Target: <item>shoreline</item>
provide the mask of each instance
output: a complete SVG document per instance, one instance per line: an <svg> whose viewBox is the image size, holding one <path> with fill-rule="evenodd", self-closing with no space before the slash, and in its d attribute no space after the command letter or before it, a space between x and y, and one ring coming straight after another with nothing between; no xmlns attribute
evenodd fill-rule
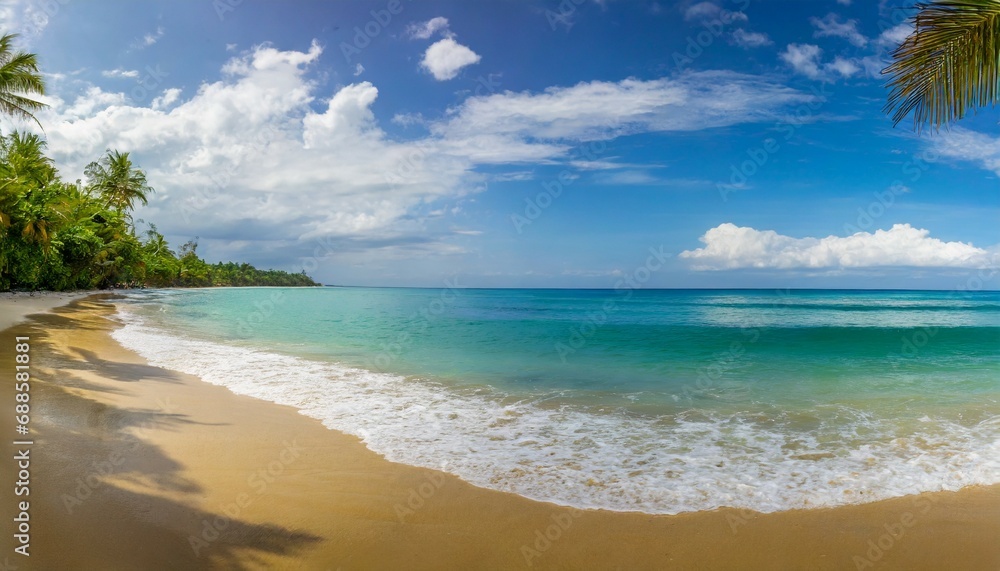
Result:
<svg viewBox="0 0 1000 571"><path fill-rule="evenodd" d="M57 307L65 305L75 300L96 294L96 291L86 291L56 292L47 291L23 292L8 291L0 293L0 331L5 330L23 321L31 314L48 312Z"/></svg>
<svg viewBox="0 0 1000 571"><path fill-rule="evenodd" d="M244 568L311 569L494 569L555 568L690 569L996 569L1000 564L1000 547L994 545L1000 526L1000 486L966 488L839 507L762 514L729 509L669 515L573 509L473 486L447 473L389 462L366 448L357 438L328 428L292 408L240 395L194 377L152 366L110 338L112 306L99 294L33 317L4 332L4 336L27 335L32 338L32 430L36 437L32 468L39 475L32 488L32 556L21 568L188 569ZM4 517L14 508L13 489L2 491ZM0 366L13 370L11 351L3 351ZM12 386L3 385L2 398L13 403ZM12 434L12 420L5 417L2 429ZM3 519L10 538L11 517Z"/></svg>

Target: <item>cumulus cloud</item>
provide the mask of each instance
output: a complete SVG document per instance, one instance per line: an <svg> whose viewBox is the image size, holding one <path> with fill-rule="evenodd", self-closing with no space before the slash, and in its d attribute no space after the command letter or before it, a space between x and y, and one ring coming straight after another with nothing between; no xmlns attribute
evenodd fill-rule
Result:
<svg viewBox="0 0 1000 571"><path fill-rule="evenodd" d="M478 63L482 58L468 47L458 43L454 39L449 37L438 41L428 47L420 64L426 69L439 81L449 80L455 77L462 68Z"/></svg>
<svg viewBox="0 0 1000 571"><path fill-rule="evenodd" d="M839 37L858 47L865 47L869 40L857 30L858 20L853 20L842 21L838 15L831 13L821 19L813 17L809 20L817 29L813 36L818 38L823 37Z"/></svg>
<svg viewBox="0 0 1000 571"><path fill-rule="evenodd" d="M850 77L860 72L861 68L858 64L851 60L838 56L831 62L825 65L825 67L843 77Z"/></svg>
<svg viewBox="0 0 1000 571"><path fill-rule="evenodd" d="M897 267L950 267L973 268L986 267L997 253L962 242L947 242L931 237L928 230L915 228L907 224L896 224L888 230L878 230L872 233L860 232L844 237L830 236L823 238L796 238L782 235L770 230L764 231L724 223L706 232L700 239L706 247L680 253L680 257L691 261L695 270L718 270L748 268L767 269L831 269Z"/></svg>
<svg viewBox="0 0 1000 571"><path fill-rule="evenodd" d="M821 74L821 70L819 60L823 51L818 46L810 44L791 44L787 46L785 51L780 54L781 59L793 68L797 72L813 79L819 78Z"/></svg>
<svg viewBox="0 0 1000 571"><path fill-rule="evenodd" d="M374 84L361 80L326 94L309 75L323 51L315 42L307 51L283 50L265 44L228 59L218 80L183 90L165 83L142 104L122 92L92 86L68 93L79 84L56 84L47 109L39 113L52 154L66 179L79 178L85 165L109 148L130 151L157 191L136 216L155 221L169 237L201 236L207 252L235 256L265 252L273 259L286 259L318 236L336 243L338 252L457 252L446 236L454 236L443 220L438 234L428 227L431 211L450 211L469 195L482 190L488 177L480 166L572 162L572 149L587 141L607 140L625 133L687 131L751 122L772 121L791 105L813 100L813 96L751 76L727 72L692 72L673 79L592 82L535 92L505 92L468 98L437 116L420 119L425 135L398 140L384 132L372 108L380 93Z"/></svg>
<svg viewBox="0 0 1000 571"><path fill-rule="evenodd" d="M823 50L814 44L789 44L779 57L791 67L794 71L811 79L820 80L831 80L837 75L844 77L850 77L861 71L861 67L855 61L838 56L829 62L821 62Z"/></svg>
<svg viewBox="0 0 1000 571"><path fill-rule="evenodd" d="M773 41L764 33L750 32L741 28L734 31L732 36L735 44L740 47L746 49L761 47L773 44Z"/></svg>
<svg viewBox="0 0 1000 571"><path fill-rule="evenodd" d="M425 22L409 24L406 31L409 37L415 39L428 39L441 30L446 35L448 35L449 22L447 18L441 17L435 17Z"/></svg>

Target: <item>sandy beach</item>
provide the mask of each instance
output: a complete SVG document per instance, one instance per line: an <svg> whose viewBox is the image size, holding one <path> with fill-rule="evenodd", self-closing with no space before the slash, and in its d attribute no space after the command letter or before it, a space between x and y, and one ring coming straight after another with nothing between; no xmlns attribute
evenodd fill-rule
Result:
<svg viewBox="0 0 1000 571"><path fill-rule="evenodd" d="M0 367L9 372L0 392L8 411L14 402L14 336L30 337L31 393L30 496L15 496L12 481L2 485L4 558L21 570L292 569L342 571L357 569L476 569L891 570L997 570L1000 565L1000 486L922 495L846 507L765 514L724 510L667 516L571 509L472 486L446 473L387 462L351 436L328 429L290 408L238 395L194 377L151 366L110 338L114 308L108 294L79 299L46 297L30 301L3 295ZM19 501L30 500L30 558L17 555L11 544ZM13 457L22 450L6 438L2 474L15 474ZM1 425L5 435L15 435L13 415L6 414ZM50 309L20 322L22 315Z"/></svg>
<svg viewBox="0 0 1000 571"><path fill-rule="evenodd" d="M28 315L45 312L68 303L73 300L88 296L92 292L5 292L0 294L0 330L4 330L25 319Z"/></svg>

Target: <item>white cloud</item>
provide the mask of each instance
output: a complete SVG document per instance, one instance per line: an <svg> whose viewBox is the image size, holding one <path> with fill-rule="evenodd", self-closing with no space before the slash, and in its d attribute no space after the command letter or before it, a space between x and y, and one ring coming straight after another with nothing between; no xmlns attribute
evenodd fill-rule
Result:
<svg viewBox="0 0 1000 571"><path fill-rule="evenodd" d="M363 64L357 63L355 67L355 70L352 75L356 77L361 75L365 70L364 66L362 65Z"/></svg>
<svg viewBox="0 0 1000 571"><path fill-rule="evenodd" d="M842 77L850 77L860 72L862 68L855 60L844 58L840 56L835 57L833 61L824 63L822 59L823 50L816 45L808 44L791 44L778 56L784 61L796 72L815 80L833 80L836 74Z"/></svg>
<svg viewBox="0 0 1000 571"><path fill-rule="evenodd" d="M773 41L765 33L749 32L741 28L733 31L733 40L736 45L745 49L761 47L773 44Z"/></svg>
<svg viewBox="0 0 1000 571"><path fill-rule="evenodd" d="M117 68L112 70L106 70L101 72L102 76L110 78L138 78L140 74L138 70L126 70Z"/></svg>
<svg viewBox="0 0 1000 571"><path fill-rule="evenodd" d="M838 55L833 61L825 66L828 69L844 77L850 77L860 72L861 68L858 64L851 60L846 59Z"/></svg>
<svg viewBox="0 0 1000 571"><path fill-rule="evenodd" d="M830 236L823 238L797 238L781 235L771 230L763 231L748 227L739 227L731 223L724 223L706 232L700 239L706 247L680 253L681 258L691 260L695 270L717 270L746 268L769 269L831 269L897 267L954 267L973 268L986 267L997 254L964 242L947 242L931 237L928 230L914 228L908 224L896 224L888 230L878 230L872 233L861 232L845 237Z"/></svg>
<svg viewBox="0 0 1000 571"><path fill-rule="evenodd" d="M933 147L940 155L950 158L980 163L982 168L989 170L1000 176L1000 138L958 127L953 127L948 130L938 133L932 140Z"/></svg>
<svg viewBox="0 0 1000 571"><path fill-rule="evenodd" d="M143 45L148 46L155 44L165 34L165 30L162 26L158 26L154 33L149 33L144 36L142 40Z"/></svg>
<svg viewBox="0 0 1000 571"><path fill-rule="evenodd" d="M182 91L180 88L169 88L164 91L162 95L153 99L151 106L152 109L157 110L164 109L170 106L178 100Z"/></svg>
<svg viewBox="0 0 1000 571"><path fill-rule="evenodd" d="M466 46L459 44L452 38L445 38L431 45L425 52L421 65L426 69L439 81L449 80L457 76L458 72L464 67L478 63L482 58Z"/></svg>
<svg viewBox="0 0 1000 571"><path fill-rule="evenodd" d="M447 18L441 17L435 17L425 22L410 24L407 28L406 33L410 38L419 39L428 39L439 31L443 31L444 35L449 36L448 32L449 22Z"/></svg>
<svg viewBox="0 0 1000 571"><path fill-rule="evenodd" d="M467 99L462 105L450 111L450 120L435 127L437 133L450 138L466 139L484 133L520 139L567 140L606 140L620 135L644 132L689 131L776 119L778 111L788 105L812 101L813 96L748 75L723 71L688 72L674 79L641 80L628 79L617 82L591 81L568 87L552 87L542 93L508 92Z"/></svg>
<svg viewBox="0 0 1000 571"><path fill-rule="evenodd" d="M61 5L56 2L47 2L43 0L5 0L0 5L0 28L6 32L19 33L21 45L30 46L36 38L40 36L47 27L51 20L61 9Z"/></svg>
<svg viewBox="0 0 1000 571"><path fill-rule="evenodd" d="M635 170L624 170L615 172L601 174L594 178L598 184L617 186L644 186L660 184L660 180L646 172Z"/></svg>
<svg viewBox="0 0 1000 571"><path fill-rule="evenodd" d="M900 45L914 30L912 23L905 22L885 30L881 33L877 41L879 45L885 46L890 48L894 48Z"/></svg>
<svg viewBox="0 0 1000 571"><path fill-rule="evenodd" d="M153 45L159 41L165 35L165 28L159 25L154 32L148 33L139 38L134 39L131 43L129 47L130 50L141 50Z"/></svg>
<svg viewBox="0 0 1000 571"><path fill-rule="evenodd" d="M809 21L818 29L814 34L815 37L841 37L857 47L865 47L869 40L857 30L858 20L853 20L841 21L838 15L831 13L821 19L813 17Z"/></svg>
<svg viewBox="0 0 1000 571"><path fill-rule="evenodd" d="M704 1L694 4L686 9L684 15L685 20L690 21L701 21L717 19L730 23L737 21L747 21L748 19L745 13L739 11L735 12L724 9L719 5L709 1Z"/></svg>
<svg viewBox="0 0 1000 571"><path fill-rule="evenodd" d="M684 16L685 20L696 20L714 17L721 9L718 5L712 2L704 1L692 5L685 10Z"/></svg>
<svg viewBox="0 0 1000 571"><path fill-rule="evenodd" d="M687 73L674 79L592 82L538 92L502 93L469 98L438 116L419 120L428 129L423 138L398 140L383 131L372 109L380 91L370 82L355 82L325 96L309 74L323 50L315 42L307 52L281 50L262 44L225 62L220 79L183 92L166 84L142 106L123 91L105 91L95 86L71 92L79 83L57 83L46 101L52 106L39 114L52 154L65 178L73 180L108 148L130 151L157 191L137 216L155 221L168 236L202 236L203 242L219 236L215 251L240 255L224 243L245 244L248 251L284 251L277 259L309 254L308 240L321 235L354 252L421 247L421 251L456 252L448 226L429 233L427 225L431 210L451 212L470 194L481 191L490 176L479 171L481 165L563 163L575 160L570 151L584 143L639 132L687 131L774 119L791 105L813 100L813 96L751 76L727 72Z"/></svg>
<svg viewBox="0 0 1000 571"><path fill-rule="evenodd" d="M821 70L819 60L823 51L818 46L810 44L791 44L787 46L785 51L780 54L780 58L792 67L795 71L812 79L818 79L821 75Z"/></svg>

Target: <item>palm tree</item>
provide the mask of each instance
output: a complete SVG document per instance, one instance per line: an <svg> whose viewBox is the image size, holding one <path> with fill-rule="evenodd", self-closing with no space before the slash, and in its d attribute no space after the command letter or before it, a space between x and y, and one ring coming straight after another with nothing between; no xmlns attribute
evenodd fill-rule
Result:
<svg viewBox="0 0 1000 571"><path fill-rule="evenodd" d="M134 208L136 201L140 202L144 205L148 203L148 194L155 191L147 183L145 171L133 166L128 153L108 150L105 156L98 161L90 163L85 170L85 174L89 181L91 191L96 191L103 200L108 208L112 208L124 214L131 220L130 212Z"/></svg>
<svg viewBox="0 0 1000 571"><path fill-rule="evenodd" d="M33 120L41 126L32 113L46 107L46 104L25 96L30 94L44 95L45 89L44 81L38 70L36 55L13 50L12 43L17 34L4 34L0 39L0 113L20 119Z"/></svg>
<svg viewBox="0 0 1000 571"><path fill-rule="evenodd" d="M1000 0L936 0L930 3L916 4L919 11L914 20L915 29L892 54L893 61L882 73L891 76L887 86L891 90L885 110L897 125L912 111L915 131L931 125L936 128L965 116L970 109L995 105L1000 99Z"/></svg>
<svg viewBox="0 0 1000 571"><path fill-rule="evenodd" d="M48 219L41 212L49 210L39 205L36 194L41 193L56 180L57 173L52 160L44 155L45 141L35 134L15 132L5 137L0 137L0 227L9 227L18 213L34 219L42 226L32 223L25 227L25 237L40 236L47 245L48 239L44 221Z"/></svg>

